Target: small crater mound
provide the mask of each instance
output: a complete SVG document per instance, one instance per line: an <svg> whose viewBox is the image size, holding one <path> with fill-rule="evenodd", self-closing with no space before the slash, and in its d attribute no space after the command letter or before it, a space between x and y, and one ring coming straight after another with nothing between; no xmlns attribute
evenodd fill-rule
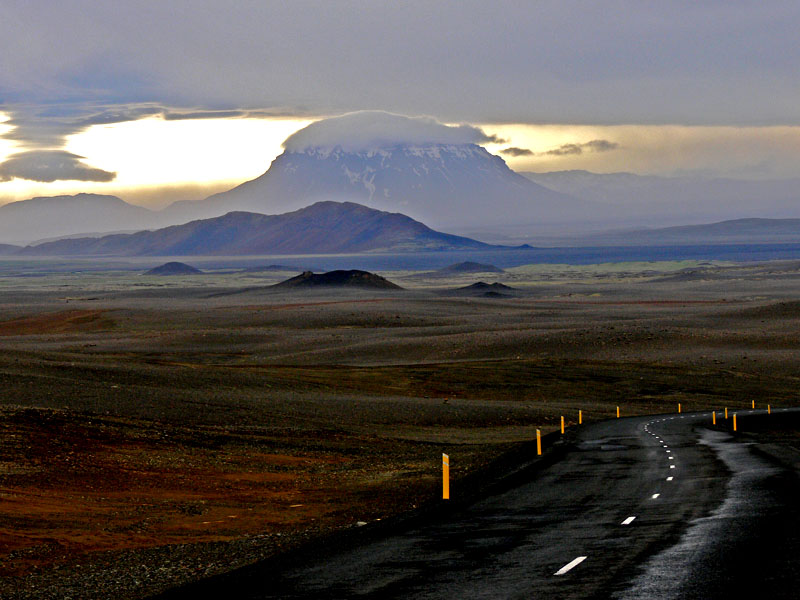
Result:
<svg viewBox="0 0 800 600"><path fill-rule="evenodd" d="M511 287L498 282L488 283L480 281L465 287L444 291L448 295L476 297L495 298L500 298L511 297L516 295L521 291L516 288Z"/></svg>
<svg viewBox="0 0 800 600"><path fill-rule="evenodd" d="M144 275L159 276L170 276L191 275L202 274L202 271L185 263L177 262L168 262L145 272Z"/></svg>
<svg viewBox="0 0 800 600"><path fill-rule="evenodd" d="M471 273L504 273L503 269L501 269L493 265L469 261L453 264L436 271L433 273L444 275Z"/></svg>

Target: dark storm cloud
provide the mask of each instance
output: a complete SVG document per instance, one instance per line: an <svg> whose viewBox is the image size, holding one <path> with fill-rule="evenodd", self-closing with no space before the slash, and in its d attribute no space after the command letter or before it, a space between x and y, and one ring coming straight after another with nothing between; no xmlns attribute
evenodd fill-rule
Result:
<svg viewBox="0 0 800 600"><path fill-rule="evenodd" d="M515 147L510 147L500 150L501 154L507 155L515 157L524 156L530 156L534 154L530 149Z"/></svg>
<svg viewBox="0 0 800 600"><path fill-rule="evenodd" d="M152 102L175 107L206 107L235 111L247 107L288 107L320 116L377 107L403 114L431 114L443 122L620 123L711 125L800 124L797 77L800 47L795 40L800 4L793 0L777 0L760 3L737 0L710 0L706 2L615 0L601 2L505 0L494 4L476 0L430 2L426 0L386 3L364 0L279 2L186 0L147 4L82 0L67 2L5 2L0 28L0 87L5 103L79 102L117 104Z"/></svg>
<svg viewBox="0 0 800 600"><path fill-rule="evenodd" d="M60 180L74 180L100 182L112 181L117 174L91 167L82 162L83 157L64 151L29 151L15 154L0 165L0 182L9 181L15 178L48 183Z"/></svg>
<svg viewBox="0 0 800 600"><path fill-rule="evenodd" d="M606 152L618 148L619 144L606 140L598 139L583 143L571 143L562 145L555 149L541 153L543 155L560 156L579 155L585 152Z"/></svg>

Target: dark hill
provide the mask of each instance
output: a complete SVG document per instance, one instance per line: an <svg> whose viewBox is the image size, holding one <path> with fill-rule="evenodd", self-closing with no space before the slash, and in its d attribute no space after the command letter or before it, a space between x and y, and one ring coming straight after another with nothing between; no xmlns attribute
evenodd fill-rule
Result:
<svg viewBox="0 0 800 600"><path fill-rule="evenodd" d="M304 288L327 287L351 287L358 288L399 290L404 289L380 276L362 270L336 270L321 274L315 274L309 271L275 285L274 288Z"/></svg>
<svg viewBox="0 0 800 600"><path fill-rule="evenodd" d="M518 294L520 290L497 282L491 284L483 282L477 282L468 286L445 291L444 293L448 295L474 297L510 297Z"/></svg>
<svg viewBox="0 0 800 600"><path fill-rule="evenodd" d="M181 262L169 262L154 268L144 273L144 275L168 276L203 274L201 270Z"/></svg>
<svg viewBox="0 0 800 600"><path fill-rule="evenodd" d="M7 244L0 244L0 255L10 255L15 253L21 250L20 246L11 245Z"/></svg>
<svg viewBox="0 0 800 600"><path fill-rule="evenodd" d="M485 264L469 261L453 264L435 271L435 273L446 275L451 274L474 273L503 273L504 270L490 264Z"/></svg>
<svg viewBox="0 0 800 600"><path fill-rule="evenodd" d="M249 267L244 269L243 272L250 273L268 272L281 271L289 271L294 272L306 270L312 270L310 269L301 269L301 268L284 265L276 264L270 264L272 265Z"/></svg>
<svg viewBox="0 0 800 600"><path fill-rule="evenodd" d="M517 289L497 282L489 284L482 282L477 282L468 286L457 289L464 291L491 291L506 292L517 291Z"/></svg>
<svg viewBox="0 0 800 600"><path fill-rule="evenodd" d="M467 238L438 232L402 214L379 211L358 204L324 201L294 212L278 215L235 212L218 217L152 231L113 235L97 238L69 239L25 247L20 253L27 255L52 256L80 255L131 256L249 255L284 254L318 254L387 251L391 252L488 249L499 248Z"/></svg>

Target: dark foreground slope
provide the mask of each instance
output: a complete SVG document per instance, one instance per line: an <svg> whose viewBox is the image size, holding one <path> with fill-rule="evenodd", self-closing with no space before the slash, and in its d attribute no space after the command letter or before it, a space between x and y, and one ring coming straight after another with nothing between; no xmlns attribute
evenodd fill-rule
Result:
<svg viewBox="0 0 800 600"><path fill-rule="evenodd" d="M379 211L354 203L319 202L300 210L280 215L267 215L243 212L233 212L217 218L196 221L159 230L92 238L62 240L24 248L19 254L46 256L86 255L128 256L247 255L316 253L341 253L379 251L468 250L491 249L490 245L467 238L438 232L402 214Z"/></svg>

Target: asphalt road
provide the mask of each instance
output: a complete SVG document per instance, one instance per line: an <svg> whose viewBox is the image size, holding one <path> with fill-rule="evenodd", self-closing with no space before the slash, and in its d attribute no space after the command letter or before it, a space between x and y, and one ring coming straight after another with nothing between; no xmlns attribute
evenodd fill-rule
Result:
<svg viewBox="0 0 800 600"><path fill-rule="evenodd" d="M799 598L800 586L800 514L794 509L800 497L800 480L796 471L724 432L709 430L710 413L616 419L577 428L547 462L533 460L486 497L463 504L457 499L414 521L385 525L329 547L265 563L165 594L163 598L331 599L336 598L480 599L533 598L573 599ZM749 411L739 411L741 424Z"/></svg>

